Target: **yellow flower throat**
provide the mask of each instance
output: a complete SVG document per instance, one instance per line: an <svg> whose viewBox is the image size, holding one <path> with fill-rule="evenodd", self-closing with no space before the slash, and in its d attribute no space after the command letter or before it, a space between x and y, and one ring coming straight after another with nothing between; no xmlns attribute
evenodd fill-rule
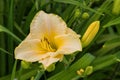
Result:
<svg viewBox="0 0 120 80"><path fill-rule="evenodd" d="M49 52L55 52L56 50L56 49L55 45L51 42L45 37L42 39L41 40L40 44L42 51Z"/></svg>

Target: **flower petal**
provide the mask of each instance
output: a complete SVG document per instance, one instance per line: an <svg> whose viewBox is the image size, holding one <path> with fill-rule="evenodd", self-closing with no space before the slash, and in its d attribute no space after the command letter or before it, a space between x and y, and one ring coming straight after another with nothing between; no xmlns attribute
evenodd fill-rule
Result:
<svg viewBox="0 0 120 80"><path fill-rule="evenodd" d="M49 56L50 55L46 53L48 52L42 51L40 49L40 41L38 39L30 40L25 39L17 48L16 46L15 53L15 58L18 59L19 59L31 62L39 61L41 59Z"/></svg>
<svg viewBox="0 0 120 80"><path fill-rule="evenodd" d="M75 37L75 38L79 38L81 36L79 35L71 29L69 28L66 29L66 34L69 34Z"/></svg>
<svg viewBox="0 0 120 80"><path fill-rule="evenodd" d="M42 63L45 69L51 65L51 64L56 62L59 61L59 58L47 57L49 58L46 58L42 60L38 61L41 63Z"/></svg>
<svg viewBox="0 0 120 80"><path fill-rule="evenodd" d="M59 16L52 14L48 14L42 11L41 11L37 13L35 17L34 17L30 26L31 30L30 28L31 33L34 37L38 39L39 37L44 36L48 38L55 37L53 36L64 34L65 32L66 27L67 29L66 24Z"/></svg>
<svg viewBox="0 0 120 80"><path fill-rule="evenodd" d="M55 37L55 41L57 45L58 49L57 52L61 53L62 54L70 54L76 51L82 51L82 48L81 43L78 37L74 37L73 35L67 34L65 35L60 35Z"/></svg>
<svg viewBox="0 0 120 80"><path fill-rule="evenodd" d="M64 55L62 54L61 54L54 52L49 52L48 51L49 57L41 59L39 62L42 63L45 69L49 66L55 62L60 61L62 60Z"/></svg>

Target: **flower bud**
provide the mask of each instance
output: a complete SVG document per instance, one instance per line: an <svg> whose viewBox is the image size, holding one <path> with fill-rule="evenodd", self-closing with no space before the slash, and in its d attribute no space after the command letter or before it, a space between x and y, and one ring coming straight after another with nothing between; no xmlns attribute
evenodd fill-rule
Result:
<svg viewBox="0 0 120 80"><path fill-rule="evenodd" d="M49 72L53 71L55 68L55 64L54 63L52 64L49 66L48 66L46 70Z"/></svg>
<svg viewBox="0 0 120 80"><path fill-rule="evenodd" d="M99 29L100 23L100 21L94 21L94 22L90 24L83 36L81 40L83 48L84 47L85 47L89 45L92 40L93 40Z"/></svg>
<svg viewBox="0 0 120 80"><path fill-rule="evenodd" d="M87 66L84 73L86 75L90 75L93 71L93 67L91 66Z"/></svg>
<svg viewBox="0 0 120 80"><path fill-rule="evenodd" d="M82 15L83 20L84 19L88 19L89 18L89 14L86 12L85 11Z"/></svg>
<svg viewBox="0 0 120 80"><path fill-rule="evenodd" d="M114 0L114 2L112 12L113 14L118 15L120 14L120 0Z"/></svg>
<svg viewBox="0 0 120 80"><path fill-rule="evenodd" d="M21 60L21 64L22 68L26 69L30 68L30 64L32 64L30 62L22 61Z"/></svg>
<svg viewBox="0 0 120 80"><path fill-rule="evenodd" d="M81 13L79 9L76 9L75 12L74 16L75 18L80 16Z"/></svg>
<svg viewBox="0 0 120 80"><path fill-rule="evenodd" d="M81 76L83 76L84 72L84 69L81 68L80 70L77 70L77 74Z"/></svg>

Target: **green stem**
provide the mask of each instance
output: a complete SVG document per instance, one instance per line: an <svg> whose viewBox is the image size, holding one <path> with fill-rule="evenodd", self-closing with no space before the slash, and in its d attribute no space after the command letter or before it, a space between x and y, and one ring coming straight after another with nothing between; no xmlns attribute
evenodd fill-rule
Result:
<svg viewBox="0 0 120 80"><path fill-rule="evenodd" d="M41 76L44 74L44 70L40 70L40 72L39 70L34 80L40 80Z"/></svg>
<svg viewBox="0 0 120 80"><path fill-rule="evenodd" d="M15 60L15 61L12 72L11 79L12 80L16 79L15 78L16 69L17 65L17 60Z"/></svg>
<svg viewBox="0 0 120 80"><path fill-rule="evenodd" d="M21 80L22 71L23 69L21 65L20 68L20 69L18 73L18 80Z"/></svg>

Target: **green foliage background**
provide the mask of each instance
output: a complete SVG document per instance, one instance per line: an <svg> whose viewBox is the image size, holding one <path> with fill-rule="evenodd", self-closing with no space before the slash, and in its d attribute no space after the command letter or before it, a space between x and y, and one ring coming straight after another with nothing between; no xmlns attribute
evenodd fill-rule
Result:
<svg viewBox="0 0 120 80"><path fill-rule="evenodd" d="M16 78L19 80L72 80L119 80L120 78L120 46L120 9L118 3L120 4L120 0L0 0L0 80L13 80ZM56 67L54 71L50 72L44 71L39 67L37 67L41 65L36 63L30 64L30 68L26 69L23 69L20 64L20 61L14 59L14 50L17 45L26 37L29 32L29 26L35 14L41 10L43 10L48 13L53 13L58 15L62 17L69 27L82 36L86 30L90 23L91 23L96 20L99 20L101 24L100 25L100 29L98 33L94 39L89 46L85 47L82 52L77 52L73 55L65 56L65 60L61 63L60 62L56 63ZM93 70L92 74L83 76L77 75L76 71L82 68L82 69L86 69L87 66L92 66ZM115 1L119 1L116 4ZM84 13L88 13L85 16Z"/></svg>

